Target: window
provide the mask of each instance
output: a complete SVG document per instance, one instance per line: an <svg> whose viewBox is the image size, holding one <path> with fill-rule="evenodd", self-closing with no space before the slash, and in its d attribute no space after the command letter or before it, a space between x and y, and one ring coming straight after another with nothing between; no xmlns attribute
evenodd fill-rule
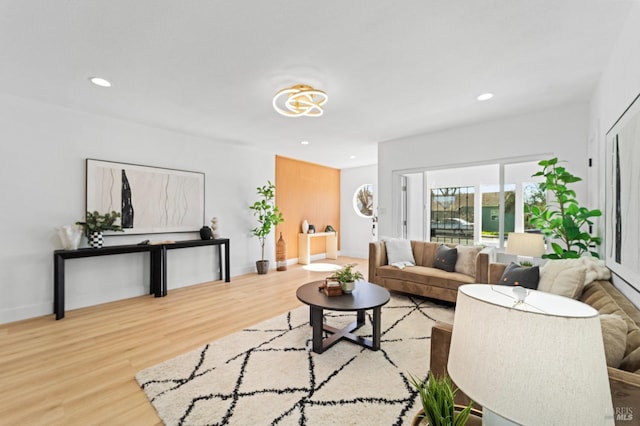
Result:
<svg viewBox="0 0 640 426"><path fill-rule="evenodd" d="M354 209L358 215L362 217L369 218L373 217L373 184L363 184L355 191L353 199L353 205Z"/></svg>
<svg viewBox="0 0 640 426"><path fill-rule="evenodd" d="M431 241L448 242L453 242L466 244L473 241L474 233L474 187L459 187L433 188L431 191Z"/></svg>

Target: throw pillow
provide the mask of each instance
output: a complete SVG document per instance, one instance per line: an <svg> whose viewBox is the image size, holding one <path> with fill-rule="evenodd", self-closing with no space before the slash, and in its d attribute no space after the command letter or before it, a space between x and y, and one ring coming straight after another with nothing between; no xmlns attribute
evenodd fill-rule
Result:
<svg viewBox="0 0 640 426"><path fill-rule="evenodd" d="M388 260L388 264L401 264L405 266L415 266L415 261L411 247L411 243L409 240L397 239L390 239L385 241L385 246Z"/></svg>
<svg viewBox="0 0 640 426"><path fill-rule="evenodd" d="M520 286L535 290L538 288L539 280L539 266L524 267L512 261L505 269L500 279L499 284L513 286Z"/></svg>
<svg viewBox="0 0 640 426"><path fill-rule="evenodd" d="M443 270L447 272L454 272L457 260L458 254L457 248L451 248L441 243L436 252L436 256L435 261L433 267Z"/></svg>
<svg viewBox="0 0 640 426"><path fill-rule="evenodd" d="M609 367L618 368L621 363L625 353L627 338L627 325L623 318L615 314L602 314L600 317L606 361Z"/></svg>
<svg viewBox="0 0 640 426"><path fill-rule="evenodd" d="M457 249L457 260L455 266L455 271L475 278L476 272L476 258L478 254L483 248L482 246L467 246L459 245L455 248Z"/></svg>
<svg viewBox="0 0 640 426"><path fill-rule="evenodd" d="M540 269L540 280L538 290L547 292L571 298L578 299L581 295L584 287L586 272L586 268L583 262L579 259L564 259L560 260L550 260Z"/></svg>

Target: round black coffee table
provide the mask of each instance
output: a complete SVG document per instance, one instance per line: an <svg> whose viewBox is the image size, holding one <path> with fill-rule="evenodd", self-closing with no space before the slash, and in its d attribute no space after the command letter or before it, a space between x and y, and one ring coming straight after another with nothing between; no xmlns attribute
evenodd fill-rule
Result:
<svg viewBox="0 0 640 426"><path fill-rule="evenodd" d="M302 302L310 306L310 323L312 327L313 339L313 352L321 353L342 339L347 340L373 350L380 350L380 327L381 307L390 301L390 294L385 288L365 281L358 281L353 292L339 296L328 296L318 288L324 281L315 281L303 285L297 289L297 298ZM356 320L343 329L338 329L323 323L323 309L337 311L353 311L357 313ZM373 309L372 324L372 339L365 338L351 333L365 324L365 310ZM332 334L323 340L323 330Z"/></svg>

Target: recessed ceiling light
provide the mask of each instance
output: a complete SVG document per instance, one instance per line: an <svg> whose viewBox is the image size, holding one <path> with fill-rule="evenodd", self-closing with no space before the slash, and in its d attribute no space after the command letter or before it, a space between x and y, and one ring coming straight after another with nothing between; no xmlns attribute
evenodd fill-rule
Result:
<svg viewBox="0 0 640 426"><path fill-rule="evenodd" d="M357 158L356 157L355 155L352 155L348 158L353 159Z"/></svg>
<svg viewBox="0 0 640 426"><path fill-rule="evenodd" d="M480 95L477 98L478 101L483 101L488 100L492 98L493 98L494 94L492 93L484 93Z"/></svg>
<svg viewBox="0 0 640 426"><path fill-rule="evenodd" d="M310 142L305 140L300 142L302 145L308 145L309 143Z"/></svg>
<svg viewBox="0 0 640 426"><path fill-rule="evenodd" d="M111 87L111 83L107 80L99 77L92 77L88 79L95 85L102 87Z"/></svg>

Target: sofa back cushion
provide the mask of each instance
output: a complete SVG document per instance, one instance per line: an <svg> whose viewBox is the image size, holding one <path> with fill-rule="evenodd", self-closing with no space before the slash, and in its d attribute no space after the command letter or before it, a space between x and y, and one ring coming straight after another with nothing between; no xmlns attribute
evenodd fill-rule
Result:
<svg viewBox="0 0 640 426"><path fill-rule="evenodd" d="M640 372L640 328L633 318L627 312L637 316L638 312L637 308L631 307L631 303L626 300L608 281L595 281L585 287L581 300L595 308L601 314L615 314L621 317L627 323L627 329L626 346L623 358L619 368L631 372Z"/></svg>
<svg viewBox="0 0 640 426"><path fill-rule="evenodd" d="M412 249L415 261L417 266L433 267L434 265L437 250L441 243L436 243L420 241L411 241Z"/></svg>

